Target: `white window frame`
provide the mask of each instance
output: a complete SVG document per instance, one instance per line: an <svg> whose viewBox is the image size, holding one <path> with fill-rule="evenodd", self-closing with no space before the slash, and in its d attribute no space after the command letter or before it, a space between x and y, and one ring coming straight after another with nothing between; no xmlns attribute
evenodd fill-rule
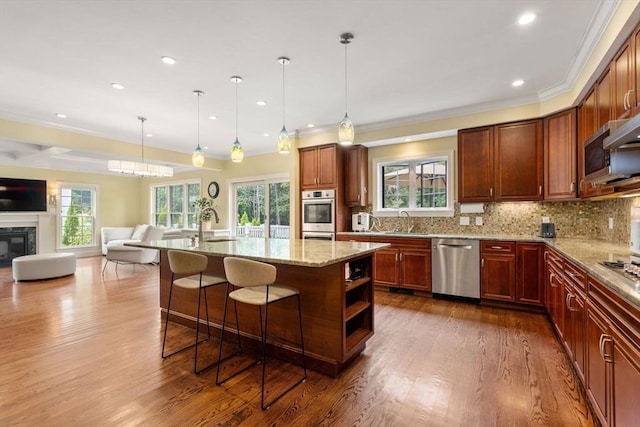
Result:
<svg viewBox="0 0 640 427"><path fill-rule="evenodd" d="M400 211L408 211L412 216L421 217L454 217L454 205L455 174L454 172L455 162L455 150L450 150L442 152L426 153L388 158L373 159L373 192L371 193L373 197L373 215L382 217L397 216ZM382 198L383 184L382 167L401 162L421 161L421 162L437 160L447 160L447 206L439 208L420 208L415 206L414 185L413 180L410 180L410 206L407 208L382 208Z"/></svg>
<svg viewBox="0 0 640 427"><path fill-rule="evenodd" d="M187 179L189 180L167 181L159 183L150 184L149 187L150 204L149 219L149 224L157 225L155 222L156 207L155 202L156 204L155 192L157 188L164 187L168 188L172 186L181 185L186 186L190 184L196 184L200 185L200 197L203 197L202 192L203 188L201 179ZM188 211L189 207L187 202L188 194L186 190L184 194L183 204L185 208L185 222L188 215ZM178 229L183 229L185 228L189 229L191 224L184 224ZM171 230L172 226L171 224L167 228ZM158 225L161 227L165 227L164 223L163 225Z"/></svg>
<svg viewBox="0 0 640 427"><path fill-rule="evenodd" d="M232 236L236 235L238 224L236 208L236 185L265 184L265 195L268 193L268 184L286 181L291 181L288 173L271 175L257 176L233 179L228 181L228 189L227 193L229 198L227 217ZM290 236L292 236L293 220L293 199L292 194L294 185L290 185L290 199L289 212ZM268 213L270 207L268 197L265 198L265 212ZM268 215L267 217L265 235L269 232Z"/></svg>
<svg viewBox="0 0 640 427"><path fill-rule="evenodd" d="M95 248L99 246L99 229L98 225L99 221L98 214L99 211L98 204L99 197L98 192L99 188L97 185L80 183L58 182L56 190L57 197L56 216L56 250L63 251L73 251L81 253L89 249ZM92 241L90 245L66 246L61 243L64 235L62 228L63 226L62 203L62 189L74 189L89 190L93 191L93 198L92 202L93 214L93 220Z"/></svg>

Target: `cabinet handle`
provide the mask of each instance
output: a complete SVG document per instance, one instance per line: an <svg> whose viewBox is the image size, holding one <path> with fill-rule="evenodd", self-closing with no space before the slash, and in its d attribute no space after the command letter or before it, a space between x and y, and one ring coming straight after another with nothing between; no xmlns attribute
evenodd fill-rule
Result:
<svg viewBox="0 0 640 427"><path fill-rule="evenodd" d="M557 288L558 286L559 285L555 284L554 283L555 274L552 272L551 271L549 276L550 278L550 286L554 288Z"/></svg>
<svg viewBox="0 0 640 427"><path fill-rule="evenodd" d="M542 185L540 185L539 188L539 195L542 195Z"/></svg>
<svg viewBox="0 0 640 427"><path fill-rule="evenodd" d="M400 261L402 262L403 260L403 253L400 253L399 256Z"/></svg>
<svg viewBox="0 0 640 427"><path fill-rule="evenodd" d="M602 346L601 349L601 354L603 358L603 360L607 363L613 363L613 359L612 355L606 352L606 346L607 342L609 342L613 343L613 340L611 336L607 334L602 334L601 337Z"/></svg>
<svg viewBox="0 0 640 427"><path fill-rule="evenodd" d="M574 192L575 190L575 182L571 182L570 187L570 192Z"/></svg>
<svg viewBox="0 0 640 427"><path fill-rule="evenodd" d="M571 300L576 298L576 296L572 294L568 294L567 297L567 307L569 311L576 312L579 310L571 304Z"/></svg>
<svg viewBox="0 0 640 427"><path fill-rule="evenodd" d="M628 105L628 98L631 92L627 91L624 96L623 101L623 106L625 111L629 109L630 107Z"/></svg>
<svg viewBox="0 0 640 427"><path fill-rule="evenodd" d="M570 310L570 305L571 295L569 292L566 296L565 301L565 303L568 309Z"/></svg>
<svg viewBox="0 0 640 427"><path fill-rule="evenodd" d="M366 195L367 191L367 187L365 187L367 186L363 187L363 191Z"/></svg>
<svg viewBox="0 0 640 427"><path fill-rule="evenodd" d="M492 249L503 249L503 247L501 246L491 246Z"/></svg>
<svg viewBox="0 0 640 427"><path fill-rule="evenodd" d="M357 196L357 199L359 202L361 197L359 193Z"/></svg>
<svg viewBox="0 0 640 427"><path fill-rule="evenodd" d="M493 195L493 189L491 186L490 191L490 197L494 196Z"/></svg>
<svg viewBox="0 0 640 427"><path fill-rule="evenodd" d="M584 181L585 180L581 179L579 185L579 191L582 192L583 190L583 185Z"/></svg>
<svg viewBox="0 0 640 427"><path fill-rule="evenodd" d="M395 261L398 262L398 253L396 253L395 256Z"/></svg>
<svg viewBox="0 0 640 427"><path fill-rule="evenodd" d="M481 268L484 268L484 258L482 258L481 261Z"/></svg>
<svg viewBox="0 0 640 427"><path fill-rule="evenodd" d="M600 354L602 359L604 360L603 342L604 336L606 335L602 334L601 335L599 339L599 352Z"/></svg>
<svg viewBox="0 0 640 427"><path fill-rule="evenodd" d="M548 252L545 251L543 255L543 258L546 262L547 258Z"/></svg>

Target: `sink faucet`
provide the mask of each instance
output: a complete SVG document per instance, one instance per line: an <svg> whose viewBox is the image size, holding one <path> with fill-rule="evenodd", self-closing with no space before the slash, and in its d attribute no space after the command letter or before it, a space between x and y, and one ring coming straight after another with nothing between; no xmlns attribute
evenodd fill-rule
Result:
<svg viewBox="0 0 640 427"><path fill-rule="evenodd" d="M406 215L407 219L407 225L406 232L410 234L414 227L414 225L411 219L409 212L405 210L402 210L398 212L398 217L400 217L403 213Z"/></svg>

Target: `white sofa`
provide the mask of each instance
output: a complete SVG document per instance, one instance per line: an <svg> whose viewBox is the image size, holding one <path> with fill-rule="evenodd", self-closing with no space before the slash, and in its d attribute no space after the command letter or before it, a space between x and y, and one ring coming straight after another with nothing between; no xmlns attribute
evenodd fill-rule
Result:
<svg viewBox="0 0 640 427"><path fill-rule="evenodd" d="M108 246L120 246L125 243L158 240L163 240L165 229L145 224L144 224L133 227L101 227L101 234L102 254L106 255ZM157 250L150 250L156 254Z"/></svg>

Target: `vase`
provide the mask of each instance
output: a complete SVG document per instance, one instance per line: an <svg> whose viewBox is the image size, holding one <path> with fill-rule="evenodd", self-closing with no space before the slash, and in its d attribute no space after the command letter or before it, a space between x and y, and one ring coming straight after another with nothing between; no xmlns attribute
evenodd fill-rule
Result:
<svg viewBox="0 0 640 427"><path fill-rule="evenodd" d="M198 240L199 244L203 243L204 242L203 235L203 222L201 219L198 224Z"/></svg>
<svg viewBox="0 0 640 427"><path fill-rule="evenodd" d="M211 230L211 221L202 221L202 229L205 230Z"/></svg>

